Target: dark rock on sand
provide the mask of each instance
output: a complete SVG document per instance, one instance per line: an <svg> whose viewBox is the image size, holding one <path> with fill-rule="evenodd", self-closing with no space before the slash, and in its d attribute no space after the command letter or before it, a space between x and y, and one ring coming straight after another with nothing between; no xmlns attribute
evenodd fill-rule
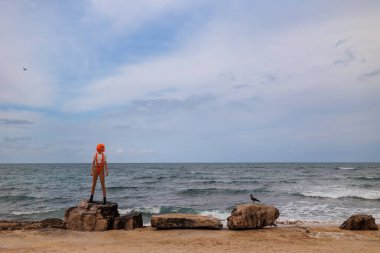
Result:
<svg viewBox="0 0 380 253"><path fill-rule="evenodd" d="M130 213L132 214L123 215L119 217L116 217L113 224L113 229L119 229L132 230L136 228L140 228L143 227L143 221L142 214L140 213Z"/></svg>
<svg viewBox="0 0 380 253"><path fill-rule="evenodd" d="M361 214L355 214L357 215L352 215L350 218L343 222L341 226L340 227L341 229L354 230L378 230L378 226L376 225L375 220L371 215Z"/></svg>
<svg viewBox="0 0 380 253"><path fill-rule="evenodd" d="M243 204L236 206L233 210L231 214L227 219L228 223L227 224L228 228L232 230L255 229L262 228L266 226L275 225L275 221L279 216L279 211L276 207L268 205L260 204Z"/></svg>
<svg viewBox="0 0 380 253"><path fill-rule="evenodd" d="M105 205L100 202L89 203L83 199L78 206L69 208L65 211L65 215L64 222L66 228L71 230L90 231L102 231L109 230L113 228L115 218L119 216L118 207L117 203L113 203L109 202Z"/></svg>
<svg viewBox="0 0 380 253"><path fill-rule="evenodd" d="M223 226L220 220L216 218L212 217L192 214L182 214L177 213L173 214L167 214L153 215L151 218L151 226L160 229L217 229L221 229Z"/></svg>
<svg viewBox="0 0 380 253"><path fill-rule="evenodd" d="M64 229L65 227L62 219L52 218L51 219L47 219L39 221L0 221L0 230L30 230L48 228L55 228Z"/></svg>

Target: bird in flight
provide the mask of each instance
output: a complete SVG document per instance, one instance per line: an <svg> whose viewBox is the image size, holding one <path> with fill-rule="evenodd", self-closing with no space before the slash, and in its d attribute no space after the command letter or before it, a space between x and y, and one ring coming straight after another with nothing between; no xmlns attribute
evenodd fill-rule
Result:
<svg viewBox="0 0 380 253"><path fill-rule="evenodd" d="M23 66L23 70L26 71L28 69L24 67Z"/></svg>
<svg viewBox="0 0 380 253"><path fill-rule="evenodd" d="M250 193L250 197L253 202L261 202L251 194Z"/></svg>

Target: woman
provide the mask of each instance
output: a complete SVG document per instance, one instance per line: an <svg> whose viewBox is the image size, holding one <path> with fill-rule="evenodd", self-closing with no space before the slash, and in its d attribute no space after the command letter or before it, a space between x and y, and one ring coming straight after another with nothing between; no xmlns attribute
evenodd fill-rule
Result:
<svg viewBox="0 0 380 253"><path fill-rule="evenodd" d="M94 156L93 159L91 172L91 176L93 177L91 193L91 196L89 200L90 203L93 203L93 197L98 176L100 177L101 187L102 185L103 197L103 205L106 205L106 191L105 182L105 176L106 176L108 176L108 167L106 159L106 156L104 152L105 150L105 145L103 144L98 144L96 149L97 151ZM105 175L104 177L104 168L105 170Z"/></svg>

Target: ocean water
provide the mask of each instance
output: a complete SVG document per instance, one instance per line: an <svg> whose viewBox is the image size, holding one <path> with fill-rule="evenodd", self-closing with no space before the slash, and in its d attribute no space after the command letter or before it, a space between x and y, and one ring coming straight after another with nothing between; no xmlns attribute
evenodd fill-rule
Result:
<svg viewBox="0 0 380 253"><path fill-rule="evenodd" d="M225 221L236 204L251 202L248 194L252 194L264 203L276 206L280 211L279 221L284 222L294 221L328 223L340 223L354 213L368 213L380 221L380 163L225 163L143 164L115 164L109 164L110 174L106 179L108 200L119 204L119 213L126 213L135 210L143 213L144 223L149 224L151 214L177 212L192 213L215 216ZM65 209L78 204L80 200L89 198L91 183L90 164L0 164L0 220L37 220L54 217L63 218ZM102 200L102 194L99 181L95 193L95 200Z"/></svg>

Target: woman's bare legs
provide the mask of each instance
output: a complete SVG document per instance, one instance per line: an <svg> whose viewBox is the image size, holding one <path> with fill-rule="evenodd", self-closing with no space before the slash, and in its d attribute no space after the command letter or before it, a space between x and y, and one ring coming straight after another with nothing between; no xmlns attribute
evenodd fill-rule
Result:
<svg viewBox="0 0 380 253"><path fill-rule="evenodd" d="M105 181L104 168L100 173L99 175L102 188L103 193L103 197L106 198L106 190Z"/></svg>
<svg viewBox="0 0 380 253"><path fill-rule="evenodd" d="M95 190L96 185L98 176L99 176L102 188L103 194L103 204L106 204L106 192L105 179L104 170L103 168L99 174L96 170L93 173L93 179L91 191L91 196L90 201L91 203L93 201L93 197Z"/></svg>
<svg viewBox="0 0 380 253"><path fill-rule="evenodd" d="M93 178L92 182L91 195L94 195L94 193L97 181L98 175L97 171L95 170L93 173Z"/></svg>

